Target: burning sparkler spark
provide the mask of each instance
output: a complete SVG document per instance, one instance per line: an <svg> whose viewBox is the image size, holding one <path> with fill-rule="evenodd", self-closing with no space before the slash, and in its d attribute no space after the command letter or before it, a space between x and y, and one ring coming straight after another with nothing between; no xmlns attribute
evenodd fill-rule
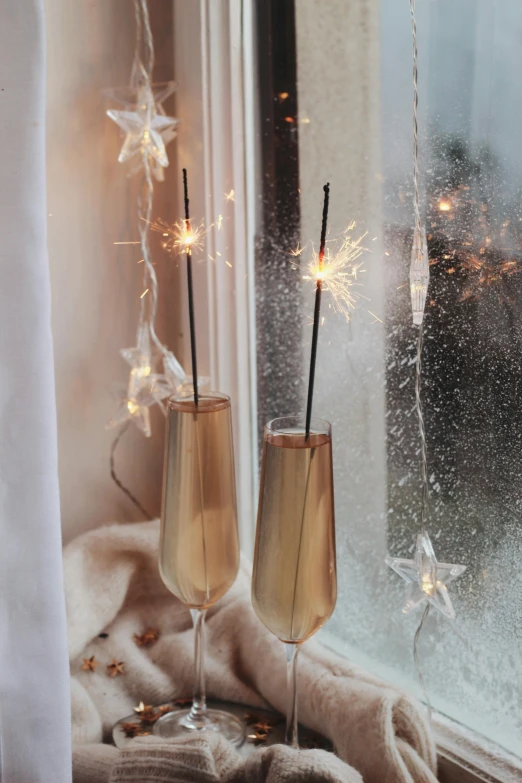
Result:
<svg viewBox="0 0 522 783"><path fill-rule="evenodd" d="M359 281L359 275L365 271L363 268L364 262L361 258L366 249L361 244L367 232L355 239L350 235L355 226L353 222L337 240L329 240L328 244L338 245L338 249L334 253L331 247L327 247L323 259L314 251L311 260L305 268L293 261L295 267L303 271L303 280L322 280L323 290L329 292L332 298L333 309L349 320L352 312L355 308L359 299L364 298L358 289L361 285ZM295 257L300 255L303 249L298 248L299 252L290 251L291 255Z"/></svg>
<svg viewBox="0 0 522 783"><path fill-rule="evenodd" d="M304 247L300 247L298 243L296 248L289 251L289 255L293 256L294 257L299 257L303 252L305 248Z"/></svg>
<svg viewBox="0 0 522 783"><path fill-rule="evenodd" d="M225 193L225 198L227 202L235 202L235 192L233 188L229 193Z"/></svg>
<svg viewBox="0 0 522 783"><path fill-rule="evenodd" d="M382 319L380 318L374 313L368 309L368 313L376 320L372 321L372 324L376 322L383 323Z"/></svg>
<svg viewBox="0 0 522 783"><path fill-rule="evenodd" d="M170 253L175 254L179 254L192 253L196 250L202 249L204 242L204 237L209 229L205 229L203 220L199 225L195 226L188 221L182 220L169 224L161 218L151 223L151 229L162 234L162 247Z"/></svg>

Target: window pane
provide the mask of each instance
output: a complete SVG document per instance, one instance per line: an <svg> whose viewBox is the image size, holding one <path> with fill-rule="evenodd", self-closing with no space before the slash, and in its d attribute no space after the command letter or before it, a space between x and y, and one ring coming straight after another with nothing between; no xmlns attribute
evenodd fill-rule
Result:
<svg viewBox="0 0 522 783"><path fill-rule="evenodd" d="M420 640L420 659L433 706L522 756L522 657L522 539L518 523L521 507L522 416L520 412L522 268L522 145L519 138L522 119L522 5L486 0L439 0L418 4L422 195L428 236L431 278L426 316L423 376L430 482L429 528L439 561L468 564L468 570L450 589L457 613L456 624L430 615ZM410 557L419 521L420 481L418 425L413 408L416 328L412 324L408 279L413 224L411 34L408 2L368 0L362 2L295 0L297 96L288 86L294 109L288 116L298 148L299 183L285 196L295 201L301 244L319 241L323 183L331 181L330 238L339 234L355 219L354 237L367 232L359 301L349 324L331 310L324 299L313 413L332 421L334 437L339 580L339 605L324 634L366 667L419 693L411 646L419 617L402 615L403 582L383 564L386 553ZM286 236L280 226L277 242L282 284L257 282L260 301L272 300L275 317L261 324L259 367L268 361L264 346L278 339L279 352L288 352L286 383L293 393L282 395L274 377L260 388L260 410L276 415L294 412L296 401L304 407L310 346L314 288L300 280L300 297L292 290L294 329L290 345L284 315L295 227ZM271 125L271 141L277 148L281 130ZM278 107L282 97L274 90L268 100Z"/></svg>

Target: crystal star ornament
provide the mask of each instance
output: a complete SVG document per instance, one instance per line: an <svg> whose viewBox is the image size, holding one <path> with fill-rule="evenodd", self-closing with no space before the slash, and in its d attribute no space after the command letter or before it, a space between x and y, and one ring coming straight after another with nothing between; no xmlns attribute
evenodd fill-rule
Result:
<svg viewBox="0 0 522 783"><path fill-rule="evenodd" d="M164 375L153 372L155 361L151 351L149 326L143 324L138 331L137 347L123 349L119 352L131 367L126 395L111 421L107 425L109 429L131 421L149 438L151 434L150 419L150 407L170 395L170 387L166 380Z"/></svg>
<svg viewBox="0 0 522 783"><path fill-rule="evenodd" d="M127 134L118 158L119 163L131 162L130 175L149 165L155 178L160 182L164 179L164 170L169 164L165 146L176 137L175 129L179 122L176 118L166 116L161 104L177 88L174 82L163 85L155 92L142 65L133 79L135 86L128 88L127 93L121 92L120 103L127 107L122 110L109 109L106 114ZM129 99L132 94L136 94L134 101ZM113 91L112 97L116 99L117 91Z"/></svg>
<svg viewBox="0 0 522 783"><path fill-rule="evenodd" d="M187 376L181 365L172 352L168 351L163 356L164 375L165 381L169 388L169 395L186 396L192 396L194 392L193 389L193 381L192 376ZM210 380L207 376L198 376L198 390L201 392L209 386Z"/></svg>
<svg viewBox="0 0 522 783"><path fill-rule="evenodd" d="M421 325L423 320L424 313L429 281L429 264L426 233L425 229L416 227L414 233L410 270L410 286L413 317L413 323L416 325Z"/></svg>
<svg viewBox="0 0 522 783"><path fill-rule="evenodd" d="M422 533L417 536L413 560L398 558L386 557L385 563L404 579L407 584L406 591L406 599L403 608L403 613L409 613L415 609L428 603L444 616L453 620L456 615L446 585L463 574L466 569L465 565L441 563L437 562L431 541L427 533Z"/></svg>

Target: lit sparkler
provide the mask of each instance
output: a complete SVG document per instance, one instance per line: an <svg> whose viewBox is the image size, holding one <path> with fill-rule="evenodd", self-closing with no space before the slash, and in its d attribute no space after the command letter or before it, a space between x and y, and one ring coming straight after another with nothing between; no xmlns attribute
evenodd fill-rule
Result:
<svg viewBox="0 0 522 783"><path fill-rule="evenodd" d="M364 261L360 259L366 249L362 244L367 232L355 239L351 236L356 223L351 223L339 239L328 241L328 246L322 256L314 251L311 259L305 268L297 262L292 262L296 268L303 271L303 280L316 282L320 279L324 291L328 291L332 298L333 309L349 320L352 312L355 308L359 299L366 298L360 292L361 283L359 277L364 271ZM304 249L299 247L289 253L294 257L299 257Z"/></svg>
<svg viewBox="0 0 522 783"><path fill-rule="evenodd" d="M160 218L151 223L151 229L156 232L162 234L162 247L168 252L172 254L191 254L196 250L202 250L204 243L204 238L209 229L205 229L203 220L196 227L188 220L183 220L170 224Z"/></svg>

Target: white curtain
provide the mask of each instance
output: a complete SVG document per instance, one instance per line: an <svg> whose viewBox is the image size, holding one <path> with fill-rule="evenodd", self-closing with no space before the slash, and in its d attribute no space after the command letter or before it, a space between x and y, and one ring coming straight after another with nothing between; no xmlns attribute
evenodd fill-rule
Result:
<svg viewBox="0 0 522 783"><path fill-rule="evenodd" d="M64 783L71 780L69 683L62 574L57 459L56 417L50 313L50 296L46 241L45 134L45 37L43 0L0 0L0 730L2 783Z"/></svg>

